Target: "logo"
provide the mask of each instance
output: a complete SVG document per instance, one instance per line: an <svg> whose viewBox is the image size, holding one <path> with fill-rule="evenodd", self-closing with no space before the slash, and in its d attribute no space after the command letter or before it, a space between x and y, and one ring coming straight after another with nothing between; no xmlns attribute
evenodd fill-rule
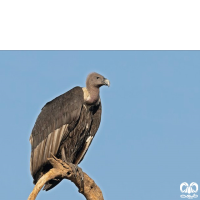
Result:
<svg viewBox="0 0 200 200"><path fill-rule="evenodd" d="M192 182L189 186L187 182L182 182L184 183L181 183L180 187L180 191L183 193L188 193L188 195L180 195L181 198L186 198L191 199L196 198L199 196L195 194L191 195L190 194L199 192L198 191L198 184L194 182Z"/></svg>

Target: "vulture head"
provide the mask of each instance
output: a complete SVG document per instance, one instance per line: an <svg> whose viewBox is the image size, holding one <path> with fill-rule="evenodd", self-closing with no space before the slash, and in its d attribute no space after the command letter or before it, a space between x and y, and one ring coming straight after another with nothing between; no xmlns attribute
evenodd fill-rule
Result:
<svg viewBox="0 0 200 200"><path fill-rule="evenodd" d="M84 92L84 98L86 103L89 104L97 104L95 103L99 102L99 88L104 85L109 86L110 86L110 81L101 75L97 73L93 72L94 73L89 74L86 81L86 90Z"/></svg>
<svg viewBox="0 0 200 200"><path fill-rule="evenodd" d="M88 89L91 88L95 87L98 88L104 85L110 86L110 84L109 80L105 78L101 75L97 73L93 72L94 73L89 74L86 81L86 85Z"/></svg>

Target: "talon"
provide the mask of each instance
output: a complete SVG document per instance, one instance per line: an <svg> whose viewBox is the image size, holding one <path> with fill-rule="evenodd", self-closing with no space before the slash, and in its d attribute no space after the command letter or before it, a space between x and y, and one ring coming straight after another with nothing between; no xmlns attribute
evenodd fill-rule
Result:
<svg viewBox="0 0 200 200"><path fill-rule="evenodd" d="M84 175L82 170L79 166L78 168L78 165L70 163L69 164L69 165L71 168L74 174L74 177L77 178L77 173L78 171L81 183L80 187L79 192L83 192L84 190Z"/></svg>
<svg viewBox="0 0 200 200"><path fill-rule="evenodd" d="M75 179L77 176L76 177L77 170L76 166L74 164L70 163L69 164L69 165L71 168L74 174Z"/></svg>

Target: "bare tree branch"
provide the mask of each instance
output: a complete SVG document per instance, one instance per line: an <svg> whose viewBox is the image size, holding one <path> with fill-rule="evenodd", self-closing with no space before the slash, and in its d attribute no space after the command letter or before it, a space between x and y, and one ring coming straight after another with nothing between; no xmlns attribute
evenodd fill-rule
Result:
<svg viewBox="0 0 200 200"><path fill-rule="evenodd" d="M30 195L29 194L28 200L35 200L38 194L45 184L47 182L52 179L57 178L68 179L72 181L78 188L80 193L82 193L85 197L88 200L104 200L102 192L98 186L96 184L87 174L83 172L84 180L84 190L81 190L81 178L78 172L76 175L76 179L75 176L73 175L75 175L71 167L66 163L59 159L58 159L52 155L52 156L53 157L48 159L51 164L54 167L50 170L39 179L33 190Z"/></svg>

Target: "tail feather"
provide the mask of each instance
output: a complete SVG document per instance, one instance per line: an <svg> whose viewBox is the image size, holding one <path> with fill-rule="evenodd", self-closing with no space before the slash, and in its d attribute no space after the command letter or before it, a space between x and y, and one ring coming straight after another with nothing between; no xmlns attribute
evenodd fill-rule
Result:
<svg viewBox="0 0 200 200"><path fill-rule="evenodd" d="M49 181L45 184L45 185L43 189L43 190L47 191L51 189L61 182L63 179L53 179Z"/></svg>

